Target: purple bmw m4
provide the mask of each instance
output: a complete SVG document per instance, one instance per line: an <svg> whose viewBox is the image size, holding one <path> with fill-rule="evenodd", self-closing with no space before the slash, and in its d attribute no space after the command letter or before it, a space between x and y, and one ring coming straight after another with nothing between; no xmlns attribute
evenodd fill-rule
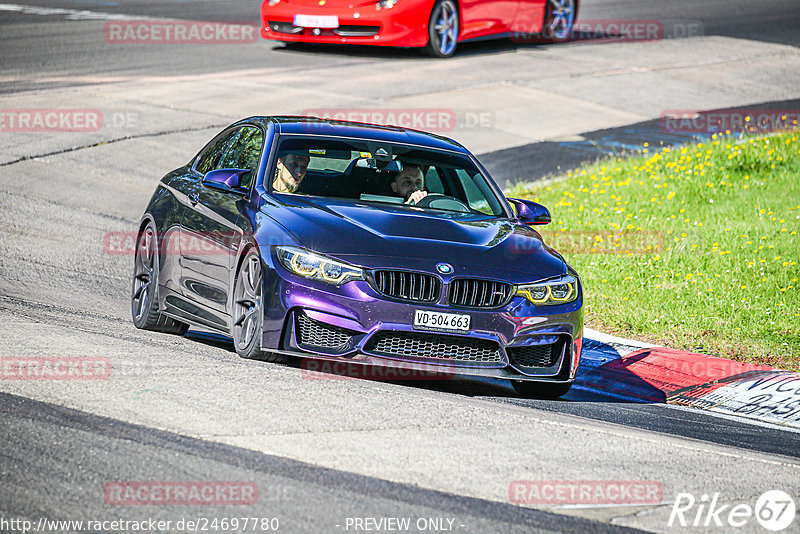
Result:
<svg viewBox="0 0 800 534"><path fill-rule="evenodd" d="M136 327L182 334L190 324L231 336L239 356L278 362L292 356L375 366L421 365L453 375L507 379L520 394L548 398L564 395L573 383L580 359L583 328L583 292L579 276L556 251L547 246L534 226L550 222L549 210L534 202L505 198L479 161L459 143L443 137L408 129L299 117L250 117L227 127L186 164L163 177L144 213L138 234L132 292L132 314Z"/></svg>

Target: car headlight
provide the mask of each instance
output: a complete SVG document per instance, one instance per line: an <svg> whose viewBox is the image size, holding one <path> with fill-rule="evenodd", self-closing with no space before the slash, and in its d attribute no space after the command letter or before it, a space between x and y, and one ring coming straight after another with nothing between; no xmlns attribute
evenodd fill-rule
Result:
<svg viewBox="0 0 800 534"><path fill-rule="evenodd" d="M364 279L364 274L362 269L295 247L277 247L278 258L284 267L290 271L306 278L322 281L334 285L339 286L351 280Z"/></svg>
<svg viewBox="0 0 800 534"><path fill-rule="evenodd" d="M397 2L399 0L379 0L376 4L376 9L378 10L385 9L389 9L393 7Z"/></svg>
<svg viewBox="0 0 800 534"><path fill-rule="evenodd" d="M565 275L559 279L535 284L529 284L517 286L516 295L524 297L530 302L536 305L546 305L563 304L571 302L577 299L578 295L578 283L576 277L569 275Z"/></svg>

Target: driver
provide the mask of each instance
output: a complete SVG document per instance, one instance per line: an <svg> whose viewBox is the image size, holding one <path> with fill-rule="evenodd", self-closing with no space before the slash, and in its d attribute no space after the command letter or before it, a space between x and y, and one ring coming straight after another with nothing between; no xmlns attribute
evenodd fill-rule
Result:
<svg viewBox="0 0 800 534"><path fill-rule="evenodd" d="M419 166L411 164L406 164L401 171L399 171L390 185L392 190L395 194L404 198L406 204L416 204L429 193L424 190L424 181L423 174Z"/></svg>
<svg viewBox="0 0 800 534"><path fill-rule="evenodd" d="M276 192L287 192L292 193L296 191L299 187L306 174L310 161L310 157L306 155L289 154L278 158L275 176L273 183L273 187Z"/></svg>

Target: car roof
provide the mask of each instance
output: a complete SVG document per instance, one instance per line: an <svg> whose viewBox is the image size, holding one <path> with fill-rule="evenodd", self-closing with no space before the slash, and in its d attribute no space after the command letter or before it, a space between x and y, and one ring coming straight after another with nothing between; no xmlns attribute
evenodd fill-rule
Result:
<svg viewBox="0 0 800 534"><path fill-rule="evenodd" d="M416 145L459 152L465 154L469 154L466 148L457 142L447 137L408 128L347 121L304 116L253 116L238 122L245 123L260 123L266 127L267 123L273 123L278 134L308 134L338 137L350 137L372 139L389 142Z"/></svg>

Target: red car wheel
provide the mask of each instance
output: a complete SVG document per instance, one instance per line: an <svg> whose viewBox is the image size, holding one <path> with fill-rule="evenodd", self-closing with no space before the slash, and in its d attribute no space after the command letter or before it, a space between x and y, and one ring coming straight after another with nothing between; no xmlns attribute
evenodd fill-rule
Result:
<svg viewBox="0 0 800 534"><path fill-rule="evenodd" d="M544 24L540 35L542 39L551 42L561 42L566 41L571 37L577 15L578 8L578 4L577 0L547 0Z"/></svg>
<svg viewBox="0 0 800 534"><path fill-rule="evenodd" d="M445 58L453 55L456 48L459 31L459 17L457 5L453 0L439 0L434 4L429 22L428 28L429 40L425 50L427 54L434 57Z"/></svg>

